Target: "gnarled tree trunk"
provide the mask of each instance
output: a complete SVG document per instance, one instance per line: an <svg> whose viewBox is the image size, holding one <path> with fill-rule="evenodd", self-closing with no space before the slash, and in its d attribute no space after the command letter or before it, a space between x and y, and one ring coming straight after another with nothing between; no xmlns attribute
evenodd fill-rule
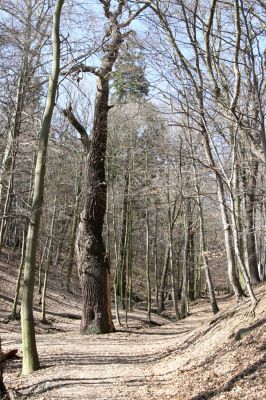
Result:
<svg viewBox="0 0 266 400"><path fill-rule="evenodd" d="M106 192L107 187L105 179L105 161L107 134L107 125L109 90L109 80L101 76L97 80L97 91L95 103L93 132L90 152L87 159L85 205L80 217L80 221L78 231L76 248L77 254L77 260L80 278L83 300L83 306L81 326L81 332L85 334L92 333L104 333L114 331L111 314L109 275L109 266L102 234L106 207Z"/></svg>
<svg viewBox="0 0 266 400"><path fill-rule="evenodd" d="M109 282L110 278L108 260L103 239L103 226L106 209L107 191L105 176L105 163L106 153L108 112L110 108L108 104L109 96L109 83L113 67L118 55L119 50L124 38L131 32L123 32L120 31L129 26L132 20L138 16L149 4L144 4L133 13L128 2L118 2L116 9L109 0L101 0L105 16L108 21L107 29L103 41L104 55L98 68L88 66L80 64L71 68L68 73L79 71L94 73L97 77L97 86L94 110L94 118L92 132L91 146L86 165L85 192L85 205L81 214L76 243L77 261L81 285L83 301L83 307L81 325L81 332L85 334L94 333L106 333L114 330L111 313L110 286ZM128 17L124 22L120 22L125 10Z"/></svg>

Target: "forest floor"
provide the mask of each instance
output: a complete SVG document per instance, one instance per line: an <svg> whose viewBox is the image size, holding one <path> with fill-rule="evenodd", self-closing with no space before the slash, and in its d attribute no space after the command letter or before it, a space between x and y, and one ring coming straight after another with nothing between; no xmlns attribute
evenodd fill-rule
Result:
<svg viewBox="0 0 266 400"><path fill-rule="evenodd" d="M158 399L169 400L231 399L252 400L266 398L266 285L261 285L255 289L259 302L253 316L248 298L237 304L232 296L218 297L220 312L214 316L211 314L209 302L203 298L192 305L189 317L182 321L174 322L165 317L152 314L152 319L156 324L151 325L146 322L146 315L143 304L136 304L133 311L129 313L127 329L124 323L125 315L121 312L122 327L116 326L117 331L111 334L83 336L79 334L79 320L66 317L66 313L80 316L80 302L77 295L68 296L63 289L60 270L53 277L47 300L47 317L50 324L41 324L37 296L35 309L37 344L41 365L41 369L26 377L21 377L21 338L19 321L7 322L11 313L12 299L14 294L17 263L16 257L10 258L7 266L7 256L3 256L0 265L0 328L3 351L18 348L18 358L6 362L4 380L12 399L87 399L112 400L116 399L139 400ZM252 325L253 329L241 340L236 340L235 335L240 328L245 328Z"/></svg>

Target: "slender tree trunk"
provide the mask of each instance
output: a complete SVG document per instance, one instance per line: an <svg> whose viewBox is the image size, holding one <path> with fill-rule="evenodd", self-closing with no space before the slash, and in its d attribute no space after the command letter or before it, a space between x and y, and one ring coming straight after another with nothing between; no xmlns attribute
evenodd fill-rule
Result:
<svg viewBox="0 0 266 400"><path fill-rule="evenodd" d="M180 319L180 315L177 302L177 294L175 280L175 275L173 259L173 230L175 225L176 215L176 206L177 200L175 200L174 204L173 209L171 209L170 196L170 172L169 163L168 163L167 186L167 191L168 213L168 235L169 257L169 263L171 278L172 295L173 307L177 321L178 320Z"/></svg>
<svg viewBox="0 0 266 400"><path fill-rule="evenodd" d="M228 213L228 209L226 203L224 187L223 181L219 173L215 172L216 179L217 185L217 191L220 208L221 212L224 231L225 244L227 257L228 269L228 273L229 279L234 291L234 293L238 301L243 295L243 289L242 289L236 273L236 267L234 250L233 245L233 239L232 230ZM210 166L216 171L216 167L211 150L209 141L206 130L203 135L204 135L204 144L206 156L208 160Z"/></svg>
<svg viewBox="0 0 266 400"><path fill-rule="evenodd" d="M8 180L4 178L2 183L7 184L7 188L2 188L5 195L5 202L3 211L3 215L6 216L10 213L12 205L12 195L14 188L13 189L14 183L14 175L16 162L17 150L18 147L17 142L17 137L15 137L13 141L12 148L10 148L9 158L7 162L6 167L10 174ZM8 221L6 218L2 218L0 226L0 252L4 244L6 231L8 225ZM16 244L16 235L14 235L13 248ZM16 221L13 221L15 225L15 229L18 227ZM10 244L11 246L11 241Z"/></svg>
<svg viewBox="0 0 266 400"><path fill-rule="evenodd" d="M155 224L154 243L154 267L155 285L155 291L156 305L158 309L159 307L159 296L158 277L158 210L156 206L155 215Z"/></svg>
<svg viewBox="0 0 266 400"><path fill-rule="evenodd" d="M120 326L121 326L118 303L117 297L118 289L118 280L119 262L118 245L118 241L116 229L115 214L115 206L114 191L112 186L113 204L113 215L112 219L114 236L114 241L115 261L115 266L114 285L113 283L114 289L114 293L115 309L116 321L119 327Z"/></svg>
<svg viewBox="0 0 266 400"><path fill-rule="evenodd" d="M129 223L128 221L129 226L128 230L129 230L128 244L127 257L127 291L128 305L128 309L131 310L132 308L132 302L131 304L132 298L132 283L133 285L132 278L132 263L133 265L132 256L132 250L133 246L132 239L132 210L131 199L129 202Z"/></svg>
<svg viewBox="0 0 266 400"><path fill-rule="evenodd" d="M237 224L236 213L234 205L234 200L232 194L232 192L230 192L230 196L232 211L232 227L234 242L235 251L240 268L244 278L247 289L248 292L252 303L254 307L257 303L257 302L248 273L241 254L239 246L239 237L237 228Z"/></svg>
<svg viewBox="0 0 266 400"><path fill-rule="evenodd" d="M241 256L243 260L244 263L245 261L245 257L244 236L241 213L241 207L240 188L240 184L239 180L240 172L239 162L237 159L234 166L232 184L232 189L234 197L235 208L236 212L237 227L239 239L239 245ZM241 287L243 287L243 278L240 267L238 267L238 276L240 283ZM237 144L231 143L231 147Z"/></svg>
<svg viewBox="0 0 266 400"><path fill-rule="evenodd" d="M2 207L6 200L5 199L9 193L6 190L7 185L5 177L6 173L10 170L14 156L18 152L16 151L17 145L17 136L18 138L21 122L21 116L24 104L24 87L22 75L22 71L19 79L15 109L14 119L12 127L9 131L7 141L6 147L4 152L0 170L0 206Z"/></svg>
<svg viewBox="0 0 266 400"><path fill-rule="evenodd" d="M21 310L22 344L23 356L22 374L27 375L33 371L39 369L39 362L36 344L33 311L33 296L35 272L36 254L40 220L41 216L43 200L45 171L45 165L49 133L54 106L60 67L60 45L59 30L61 10L65 0L57 0L55 7L52 32L53 54L52 70L48 90L47 99L40 132L38 148L35 171L34 187L31 213L28 230L25 253L24 270L24 285Z"/></svg>
<svg viewBox="0 0 266 400"><path fill-rule="evenodd" d="M126 227L125 236L124 240L123 261L123 273L124 277L120 276L121 279L125 279L124 288L125 292L124 293L124 297L123 299L122 306L125 310L125 323L127 328L128 326L128 264L129 260L128 258L129 254L128 250L129 240L129 215L127 212Z"/></svg>
<svg viewBox="0 0 266 400"><path fill-rule="evenodd" d="M170 252L169 243L167 243L164 260L163 268L162 273L160 286L159 293L159 311L160 313L165 310L165 299L166 283L168 271L169 264L169 260Z"/></svg>
<svg viewBox="0 0 266 400"><path fill-rule="evenodd" d="M128 181L128 195L127 218L126 241L126 251L125 249L126 258L125 263L126 261L126 291L125 289L126 297L126 302L125 306L126 314L126 325L127 323L128 310L130 310L131 306L131 302L132 280L132 213L131 190L131 175L129 172Z"/></svg>
<svg viewBox="0 0 266 400"><path fill-rule="evenodd" d="M23 269L24 260L25 254L26 234L24 230L23 229L23 233L22 248L21 259L19 269L17 281L15 295L12 310L12 320L15 320L17 317L17 307L20 290L21 284L21 280Z"/></svg>
<svg viewBox="0 0 266 400"><path fill-rule="evenodd" d="M44 261L47 251L48 245L48 241L49 239L47 238L44 245L42 253L40 258L38 272L38 294L41 295L42 289L42 277L43 265ZM41 297L40 299L40 305L41 303Z"/></svg>
<svg viewBox="0 0 266 400"><path fill-rule="evenodd" d="M181 297L180 318L183 319L187 317L188 315L188 304L189 300L188 295L188 273L189 251L189 238L191 226L192 225L191 218L191 201L190 199L186 199L186 208L184 218L185 218L184 223L185 236L184 251L184 255L182 269L182 280Z"/></svg>
<svg viewBox="0 0 266 400"><path fill-rule="evenodd" d="M171 274L172 294L172 296L173 306L176 318L178 320L180 319L180 315L178 307L177 298L177 293L175 275L174 271L173 256L173 242L172 233L170 233L169 244L169 262Z"/></svg>
<svg viewBox="0 0 266 400"><path fill-rule="evenodd" d="M127 155L126 168L125 179L125 183L123 199L122 218L121 236L120 241L120 255L119 278L119 292L121 304L123 309L125 309L126 284L125 260L126 258L125 252L126 246L126 235L128 216L128 202L129 180L129 155Z"/></svg>
<svg viewBox="0 0 266 400"><path fill-rule="evenodd" d="M75 250L75 244L77 233L78 223L78 219L79 203L81 191L81 179L82 173L80 169L80 172L77 177L76 184L75 197L75 201L73 213L73 217L72 224L70 241L69 246L69 251L67 265L66 287L68 291L70 290L70 286L72 274L74 258Z"/></svg>
<svg viewBox="0 0 266 400"><path fill-rule="evenodd" d="M255 226L255 195L256 181L256 177L258 170L258 163L256 162L254 166L251 170L251 174L246 189L246 212L247 230L246 237L248 260L248 266L251 283L254 284L258 283L260 280L258 272L258 263L256 247Z"/></svg>
<svg viewBox="0 0 266 400"><path fill-rule="evenodd" d="M196 274L195 265L195 248L194 250L195 243L194 241L195 233L192 228L191 228L189 232L189 266L188 270L189 288L189 299L192 301L196 300L195 299L195 272Z"/></svg>
<svg viewBox="0 0 266 400"><path fill-rule="evenodd" d="M22 65L18 82L17 94L16 98L14 115L11 128L8 133L8 137L0 168L0 213L4 214L8 212L11 206L11 194L13 187L13 176L15 168L16 159L18 147L18 140L20 132L22 119L22 115L25 105L25 97L30 82L31 76L29 65L29 53L28 43L31 33L31 21L28 20L25 29L26 31L25 46L21 62ZM7 225L7 221L3 219L1 222L0 231L0 253L4 242L5 233ZM8 184L7 176L8 172L10 175Z"/></svg>
<svg viewBox="0 0 266 400"><path fill-rule="evenodd" d="M147 294L147 319L150 323L151 319L151 292L150 273L150 253L149 234L150 230L149 225L149 213L147 208L146 211L146 216L145 220L146 232L146 274Z"/></svg>
<svg viewBox="0 0 266 400"><path fill-rule="evenodd" d="M48 242L47 253L47 258L45 271L44 278L42 294L42 298L41 302L42 306L41 315L41 321L46 324L46 293L48 281L49 268L52 263L52 248L54 232L56 221L56 209L57 197L58 193L56 192L55 196L54 201L53 211L51 220L50 233Z"/></svg>
<svg viewBox="0 0 266 400"><path fill-rule="evenodd" d="M207 245L205 236L204 223L204 217L203 210L202 201L200 197L200 192L197 174L196 167L193 159L193 171L195 182L195 186L197 198L197 202L199 218L200 226L200 240L201 256L202 258L206 281L208 288L213 314L219 313L219 308L216 300L214 288L212 280L210 271L208 258L207 253ZM194 160L194 154L192 140L190 136L192 156Z"/></svg>
<svg viewBox="0 0 266 400"><path fill-rule="evenodd" d="M216 300L214 288L211 276L207 254L207 248L204 229L204 223L202 206L199 196L198 198L198 203L200 222L200 228L201 248L201 252L203 263L203 265L205 273L206 281L208 288L209 295L212 308L213 314L215 314L220 311Z"/></svg>
<svg viewBox="0 0 266 400"><path fill-rule="evenodd" d="M234 196L232 184L232 179L227 179L227 183L229 191L231 211L232 229L234 242L234 249L237 259L240 271L244 279L251 301L254 307L257 302L248 273L246 267L244 263L244 258L241 252L240 242L239 235L240 233L238 229L238 219L239 215L237 214L238 210L236 207L236 202ZM233 168L235 163L237 159L237 149L236 136L234 136L234 140L232 141L231 148Z"/></svg>

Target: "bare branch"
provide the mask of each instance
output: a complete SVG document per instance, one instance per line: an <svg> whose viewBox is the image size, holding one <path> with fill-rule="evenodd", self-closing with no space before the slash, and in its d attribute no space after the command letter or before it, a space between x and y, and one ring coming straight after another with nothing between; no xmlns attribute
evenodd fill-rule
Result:
<svg viewBox="0 0 266 400"><path fill-rule="evenodd" d="M105 16L109 19L111 14L110 11L110 5L111 1L109 0L99 0L103 5Z"/></svg>
<svg viewBox="0 0 266 400"><path fill-rule="evenodd" d="M212 0L211 9L210 8L210 13L207 25L207 29L205 37L206 41L206 53L207 57L206 58L207 67L209 71L212 80L215 87L215 91L217 97L220 93L220 90L217 84L217 82L214 75L212 64L212 58L210 46L210 37L213 24L214 17L217 1L218 0Z"/></svg>
<svg viewBox="0 0 266 400"><path fill-rule="evenodd" d="M119 0L117 8L115 12L114 11L114 15L116 18L122 14L122 11L125 4L125 0Z"/></svg>
<svg viewBox="0 0 266 400"><path fill-rule="evenodd" d="M123 23L119 24L119 29L124 28L130 25L130 23L150 5L150 1L147 1L143 6L139 8L136 12L129 16L129 18L125 21Z"/></svg>
<svg viewBox="0 0 266 400"><path fill-rule="evenodd" d="M61 75L65 75L66 76L72 74L76 74L80 72L88 72L93 74L97 76L101 76L101 75L97 67L88 66L82 63L79 63L69 68L69 70L64 72L63 70L61 73Z"/></svg>
<svg viewBox="0 0 266 400"><path fill-rule="evenodd" d="M91 144L91 139L90 141L89 136L86 129L85 128L77 119L74 114L73 115L71 104L68 108L63 110L64 115L68 120L73 127L78 131L80 135L81 141L87 153L89 152Z"/></svg>
<svg viewBox="0 0 266 400"><path fill-rule="evenodd" d="M241 32L241 26L240 15L239 4L238 0L235 0L235 22L236 34L235 53L234 62L235 80L235 84L233 98L230 105L230 110L234 113L236 112L235 111L240 93L241 75L239 67L239 54L240 50Z"/></svg>

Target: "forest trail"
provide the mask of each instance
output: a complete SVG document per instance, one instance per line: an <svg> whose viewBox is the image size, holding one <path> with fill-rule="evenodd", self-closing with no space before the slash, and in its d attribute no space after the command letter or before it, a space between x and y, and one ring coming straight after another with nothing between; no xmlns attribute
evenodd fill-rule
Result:
<svg viewBox="0 0 266 400"><path fill-rule="evenodd" d="M149 326L145 321L146 313L140 310L129 314L129 329L116 327L117 332L111 334L83 336L78 334L79 321L71 321L71 329L69 333L66 318L65 324L61 321L60 329L66 331L61 333L37 334L37 343L42 369L36 372L28 378L21 379L17 373L20 366L20 360L16 360L16 366L9 378L10 386L18 388L18 392L31 398L50 399L57 398L96 399L153 398L152 387L156 384L167 385L169 379L163 374L158 374L158 368L166 358L190 337L195 330L209 314L201 309L197 312L202 315L198 318L195 314L185 321L177 323L170 323L164 318L153 315L153 321L162 326ZM18 333L2 334L5 347L20 346L20 338Z"/></svg>
<svg viewBox="0 0 266 400"><path fill-rule="evenodd" d="M26 377L21 377L21 347L20 326L18 321L5 323L4 320L11 310L12 290L16 277L9 274L11 269L0 268L1 277L6 284L0 294L1 312L0 324L3 349L18 348L20 358L9 361L5 373L5 383L15 399L92 399L105 400L124 399L131 400L166 399L184 400L217 399L247 399L252 400L266 398L266 382L265 359L266 342L265 333L266 301L265 284L256 289L259 300L254 319L248 312L250 308L248 299L236 305L233 297L224 297L219 299L220 312L216 321L217 316L212 316L209 303L204 298L195 303L188 318L179 322L172 322L153 313L152 318L157 325L149 325L145 322L146 313L138 304L133 312L129 313L129 326L125 328L124 317L121 312L123 326L113 334L83 336L79 334L79 320L63 317L59 314L66 313L80 315L80 307L77 296L67 300L62 290L48 292L47 313L50 325L40 324L37 304L35 309L37 340L37 345L42 369ZM234 341L234 333L241 327L246 327L257 322L258 326L246 337L240 341Z"/></svg>

